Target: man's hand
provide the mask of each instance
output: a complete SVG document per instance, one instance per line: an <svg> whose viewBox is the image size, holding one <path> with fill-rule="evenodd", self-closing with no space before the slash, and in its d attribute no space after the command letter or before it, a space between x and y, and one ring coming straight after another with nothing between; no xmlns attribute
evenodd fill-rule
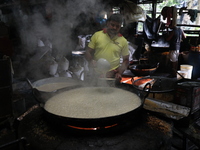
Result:
<svg viewBox="0 0 200 150"><path fill-rule="evenodd" d="M93 60L91 60L90 63L91 67L96 68L97 64L97 61Z"/></svg>
<svg viewBox="0 0 200 150"><path fill-rule="evenodd" d="M118 71L115 75L115 78L121 80L122 77L120 73Z"/></svg>

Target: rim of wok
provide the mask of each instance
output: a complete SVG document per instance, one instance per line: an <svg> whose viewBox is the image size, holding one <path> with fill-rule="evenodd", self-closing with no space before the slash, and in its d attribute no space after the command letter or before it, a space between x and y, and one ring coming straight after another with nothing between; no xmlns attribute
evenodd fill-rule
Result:
<svg viewBox="0 0 200 150"><path fill-rule="evenodd" d="M54 122L54 121L58 123L63 124L77 126L89 128L91 127L95 127L106 126L115 124L119 123L125 119L134 118L138 116L138 113L142 108L144 101L141 97L134 93L139 98L141 102L139 106L137 107L124 113L118 114L119 115L108 116L96 118L85 118L71 117L58 115L53 113L46 110L44 106L46 105L44 104L43 108L45 112L45 116L49 121ZM64 91L66 92L70 91L69 89L68 91ZM85 87L81 87L79 88L83 88ZM125 89L120 89L123 90ZM128 92L130 92L129 90Z"/></svg>
<svg viewBox="0 0 200 150"><path fill-rule="evenodd" d="M138 106L140 107L134 108L136 109L130 111L123 114L118 114L120 115L106 117L100 118L79 118L65 117L54 114L49 112L43 108L45 112L45 118L52 123L68 125L82 127L89 128L107 126L117 124L124 120L134 119L134 118L138 117L139 114L138 114L142 108L142 105Z"/></svg>
<svg viewBox="0 0 200 150"><path fill-rule="evenodd" d="M152 71L156 69L158 68L156 67L151 67L151 65L149 65L143 64L145 65L141 64L137 64L135 65L131 65L130 64L129 69L139 71ZM141 69L136 67L141 66L150 67L148 68L141 68Z"/></svg>
<svg viewBox="0 0 200 150"><path fill-rule="evenodd" d="M153 71L157 69L157 68L144 69L137 69L131 68L132 70L139 71Z"/></svg>
<svg viewBox="0 0 200 150"><path fill-rule="evenodd" d="M40 87L40 86L52 83L73 83L75 84L71 85L56 89L59 90L65 88L69 88L71 87L80 85L81 84L77 81L69 77L49 77L51 78L46 78L35 81L32 83L34 89L36 89L41 92L43 92L50 93L54 91L50 91L40 90L37 88Z"/></svg>

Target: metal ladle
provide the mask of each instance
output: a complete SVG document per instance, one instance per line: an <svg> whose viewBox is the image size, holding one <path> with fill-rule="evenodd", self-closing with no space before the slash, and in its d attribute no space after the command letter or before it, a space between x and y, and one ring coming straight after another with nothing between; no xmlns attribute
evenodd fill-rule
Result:
<svg viewBox="0 0 200 150"><path fill-rule="evenodd" d="M102 58L100 58L99 60L98 58L97 65L97 70L104 75L106 74L106 72L110 70L110 64L106 59Z"/></svg>

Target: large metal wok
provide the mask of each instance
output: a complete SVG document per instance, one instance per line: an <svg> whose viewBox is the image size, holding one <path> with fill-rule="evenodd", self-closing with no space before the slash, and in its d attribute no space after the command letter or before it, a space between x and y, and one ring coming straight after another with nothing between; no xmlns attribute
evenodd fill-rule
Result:
<svg viewBox="0 0 200 150"><path fill-rule="evenodd" d="M39 102L44 104L49 98L60 92L71 89L76 88L81 86L81 81L74 80L73 78L65 77L49 77L51 78L46 78L38 80L32 83L31 82L28 78L27 80L28 82L32 88L33 94ZM51 86L51 88L49 89L46 87ZM56 86L57 84L57 88ZM59 85L61 86L58 86ZM56 87L53 87L54 86ZM42 87L44 88L41 88Z"/></svg>
<svg viewBox="0 0 200 150"><path fill-rule="evenodd" d="M138 76L142 76L151 75L156 71L159 66L159 63L155 64L151 65L153 64L137 64L129 65L129 67L128 67L131 72L135 75Z"/></svg>
<svg viewBox="0 0 200 150"><path fill-rule="evenodd" d="M110 127L116 126L120 124L123 124L129 121L133 122L137 124L138 122L138 120L137 119L141 117L141 114L143 106L144 100L147 96L149 92L145 85L144 89L143 94L137 95L136 94L129 91L125 91L128 92L129 92L136 96L140 99L141 103L138 107L131 110L127 112L121 114L110 116L93 118L87 118L71 117L70 115L66 114L66 116L59 115L54 113L55 112L49 112L49 110L46 110L45 106L46 104L44 106L44 115L46 120L53 124L57 126L58 125L64 127L70 127L74 129L94 130L102 129L106 129ZM123 91L125 89L122 89L114 87L105 87L107 88L106 91L111 89L119 89ZM81 101L82 100L78 101L77 100L77 105L79 105L81 109L82 106ZM77 91L75 90L79 91L82 88L84 88L86 87L82 87L80 88L72 89L72 90ZM87 108L89 109L86 109L84 110L90 113L90 111L94 108ZM118 105L117 101L116 103L114 102L115 103L109 107L114 107ZM61 94L69 92L70 94L71 90L69 90L70 91L66 91L59 94ZM63 97L67 100L67 98L68 98L72 95L69 95L69 97ZM101 97L97 97L95 98L101 100ZM103 107L102 108L102 112L104 112L105 111ZM92 89L97 88L95 87L89 87ZM84 95L83 94L83 98L88 96ZM124 99L119 99L122 101L124 101ZM104 87L97 87L100 88L106 88ZM55 95L53 98L59 95ZM148 83L147 86L149 86ZM51 100L50 98L49 102ZM108 99L107 99L108 101L110 100ZM117 96L116 99L118 98ZM67 104L62 104L65 105Z"/></svg>

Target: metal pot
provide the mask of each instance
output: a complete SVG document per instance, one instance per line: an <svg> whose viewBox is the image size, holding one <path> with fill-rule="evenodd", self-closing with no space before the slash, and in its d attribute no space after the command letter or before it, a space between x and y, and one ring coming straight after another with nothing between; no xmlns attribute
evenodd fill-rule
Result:
<svg viewBox="0 0 200 150"><path fill-rule="evenodd" d="M57 126L58 125L66 128L67 127L71 127L76 129L93 130L105 130L110 127L115 126L116 126L119 124L123 124L127 122L127 121L131 121L135 123L136 124L138 123L136 119L140 117L143 106L144 100L147 96L149 92L149 89L146 89L146 86L144 89L144 93L137 96L139 97L141 101L141 105L128 112L117 115L107 117L93 118L80 118L68 117L64 117L60 115L57 115L53 113L49 112L44 108L44 111L45 119L51 123ZM110 88L116 88L114 87L107 87ZM79 103L77 100L77 104ZM91 110L87 110L85 111L89 111ZM102 111L104 111L103 108ZM95 87L90 87L93 88ZM79 88L75 89L76 90Z"/></svg>
<svg viewBox="0 0 200 150"><path fill-rule="evenodd" d="M32 84L28 78L27 80L29 84L32 88L33 95L34 95L39 102L44 104L49 98L60 92L71 89L76 88L81 86L81 82L68 77L53 77L49 78L45 78L40 80L38 80L34 82ZM45 90L41 90L40 87L43 86L50 84L58 84L60 83L65 84L60 88L55 88L55 90L51 91Z"/></svg>
<svg viewBox="0 0 200 150"><path fill-rule="evenodd" d="M138 76L142 76L151 75L156 71L159 66L159 63L153 65L147 64L137 64L131 65L128 67L131 72L135 75Z"/></svg>

